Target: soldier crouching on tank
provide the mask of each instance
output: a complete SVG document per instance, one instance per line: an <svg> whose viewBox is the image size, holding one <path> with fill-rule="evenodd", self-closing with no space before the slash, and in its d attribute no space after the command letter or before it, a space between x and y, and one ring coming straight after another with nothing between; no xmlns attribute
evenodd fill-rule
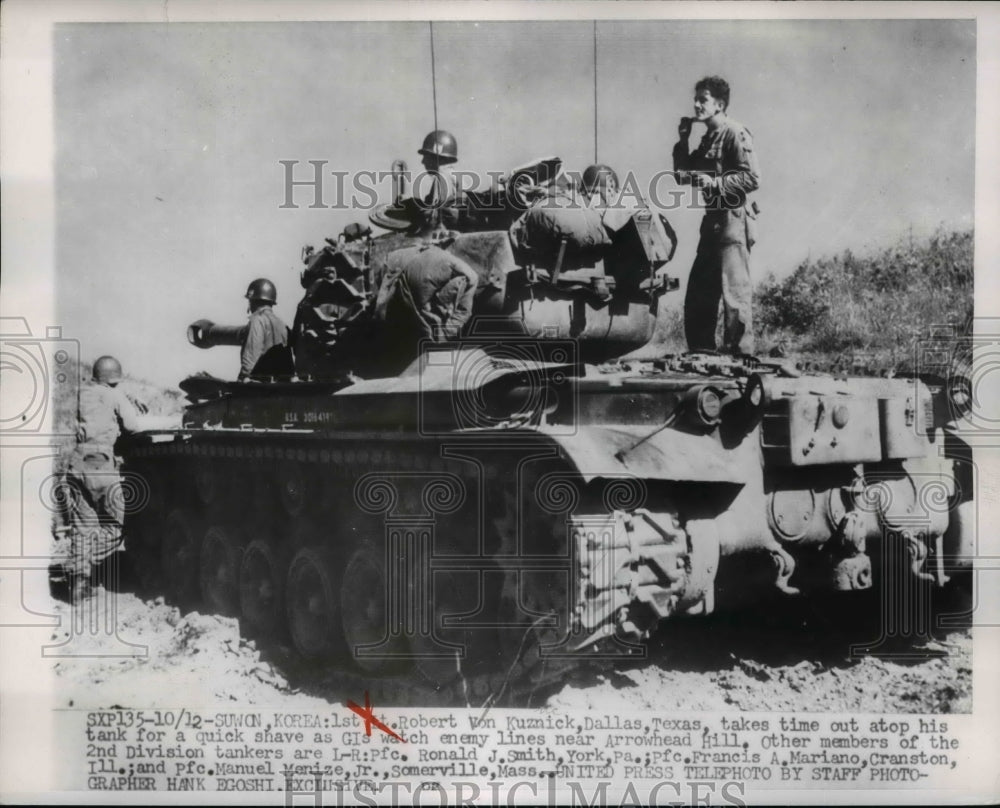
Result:
<svg viewBox="0 0 1000 808"><path fill-rule="evenodd" d="M706 208L701 227L696 257L688 280L684 312L685 332L689 351L716 350L715 335L720 295L724 310L723 352L751 354L754 347L751 310L752 292L748 254L755 240L752 220L756 215L756 203L748 201L748 195L759 187L759 172L749 129L726 116L731 90L725 79L715 76L702 79L695 85L694 120L706 124L707 130L694 153L689 153L688 139L692 129L692 118L682 117L678 130L680 138L673 150L675 176L679 183L692 185L701 189Z"/></svg>
<svg viewBox="0 0 1000 808"><path fill-rule="evenodd" d="M267 278L258 278L249 285L245 296L248 301L249 321L241 350L241 369L238 377L240 381L250 381L259 378L289 376L294 375L294 365L289 344L289 329L273 310L276 300L276 286Z"/></svg>
<svg viewBox="0 0 1000 808"><path fill-rule="evenodd" d="M117 387L123 376L120 363L113 356L102 356L94 363L92 381L80 388L76 442L65 473L65 530L70 536L69 558L63 565L72 598L76 602L90 596L93 590L92 577L94 568L121 548L124 517L124 500L115 445L120 436L140 430L140 416L144 409Z"/></svg>
<svg viewBox="0 0 1000 808"><path fill-rule="evenodd" d="M457 340L472 314L474 297L478 282L478 274L462 259L431 243L393 251L387 258L381 279L374 310L375 319L382 324L382 354L389 376L401 371L417 356L422 341L439 342Z"/></svg>

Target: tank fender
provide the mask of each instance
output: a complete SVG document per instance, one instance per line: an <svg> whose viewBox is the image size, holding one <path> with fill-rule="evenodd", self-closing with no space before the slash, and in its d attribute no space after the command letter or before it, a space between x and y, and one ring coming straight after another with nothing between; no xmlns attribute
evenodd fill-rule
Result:
<svg viewBox="0 0 1000 808"><path fill-rule="evenodd" d="M649 434L649 427L624 427L580 426L571 434L549 434L586 481L611 474L627 473L640 477L672 481L690 481L745 484L751 471L733 462L733 456L709 435L694 435L674 430L665 430L635 445ZM759 475L759 465L753 468Z"/></svg>
<svg viewBox="0 0 1000 808"><path fill-rule="evenodd" d="M573 367L565 362L549 362L531 358L520 361L491 356L487 351L475 346L468 347L458 346L454 343L429 345L399 376L360 380L345 389L338 391L338 395L356 395L402 393L423 394L473 391L505 377L518 377L528 373L540 376L558 371L569 372Z"/></svg>

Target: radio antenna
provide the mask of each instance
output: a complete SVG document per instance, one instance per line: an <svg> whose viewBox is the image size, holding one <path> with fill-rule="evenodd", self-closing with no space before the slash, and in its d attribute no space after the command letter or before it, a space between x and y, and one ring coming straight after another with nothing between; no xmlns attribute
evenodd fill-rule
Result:
<svg viewBox="0 0 1000 808"><path fill-rule="evenodd" d="M594 85L593 89L594 101L594 163L598 163L598 93L597 70L597 20L593 20L593 73Z"/></svg>
<svg viewBox="0 0 1000 808"><path fill-rule="evenodd" d="M438 130L438 119L436 89L436 67L434 49L434 38L433 21L429 21L430 45L430 51L432 74L432 92L434 119L434 129Z"/></svg>

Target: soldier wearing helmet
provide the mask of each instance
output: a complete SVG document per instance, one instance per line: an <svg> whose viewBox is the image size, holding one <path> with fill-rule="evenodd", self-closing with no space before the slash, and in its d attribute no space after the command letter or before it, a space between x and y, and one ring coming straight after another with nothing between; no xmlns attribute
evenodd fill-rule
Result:
<svg viewBox="0 0 1000 808"><path fill-rule="evenodd" d="M716 350L715 334L720 296L723 302L724 316L723 352L752 354L754 343L751 314L752 289L748 256L755 239L756 204L748 198L759 186L760 175L749 129L726 116L731 92L728 83L717 75L700 80L695 87L694 118L683 117L679 126L679 140L672 151L676 180L682 184L690 184L701 189L706 211L702 222L699 243L687 286L684 319L689 350ZM706 124L707 130L694 152L689 152L688 140L694 120Z"/></svg>
<svg viewBox="0 0 1000 808"><path fill-rule="evenodd" d="M241 351L241 368L238 380L248 381L256 377L289 376L293 374L294 369L289 342L289 330L273 310L277 297L275 284L265 278L257 278L248 287L245 296L248 301L249 320Z"/></svg>
<svg viewBox="0 0 1000 808"><path fill-rule="evenodd" d="M65 476L67 494L64 532L68 532L70 540L69 557L63 565L74 600L80 600L92 592L91 578L94 568L121 547L124 506L119 469L120 461L116 455L115 445L120 437L140 430L140 414L145 412L145 408L127 396L118 386L122 379L122 365L113 356L104 355L94 363L91 383L83 385L79 393L76 445L69 459Z"/></svg>
<svg viewBox="0 0 1000 808"><path fill-rule="evenodd" d="M458 150L456 138L450 132L443 130L434 130L425 137L422 146L418 151L426 176L418 185L418 190L422 192L426 189L419 201L426 214L426 223L432 227L444 222L446 226L453 224L457 219L456 207L459 199L459 192L450 166L458 161Z"/></svg>
<svg viewBox="0 0 1000 808"><path fill-rule="evenodd" d="M582 178L583 191L590 207L607 207L618 192L619 182L616 172L610 167L605 164L592 164L585 169Z"/></svg>

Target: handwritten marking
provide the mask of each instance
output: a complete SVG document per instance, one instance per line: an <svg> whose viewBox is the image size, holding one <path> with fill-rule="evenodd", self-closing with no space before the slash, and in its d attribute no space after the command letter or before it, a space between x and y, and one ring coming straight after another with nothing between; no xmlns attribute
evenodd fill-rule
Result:
<svg viewBox="0 0 1000 808"><path fill-rule="evenodd" d="M371 706L369 692L365 690L365 706L363 707L350 700L347 701L347 707L362 718L365 723L365 729L366 735L371 736L372 725L401 742L404 742L402 738L388 726L374 716Z"/></svg>

